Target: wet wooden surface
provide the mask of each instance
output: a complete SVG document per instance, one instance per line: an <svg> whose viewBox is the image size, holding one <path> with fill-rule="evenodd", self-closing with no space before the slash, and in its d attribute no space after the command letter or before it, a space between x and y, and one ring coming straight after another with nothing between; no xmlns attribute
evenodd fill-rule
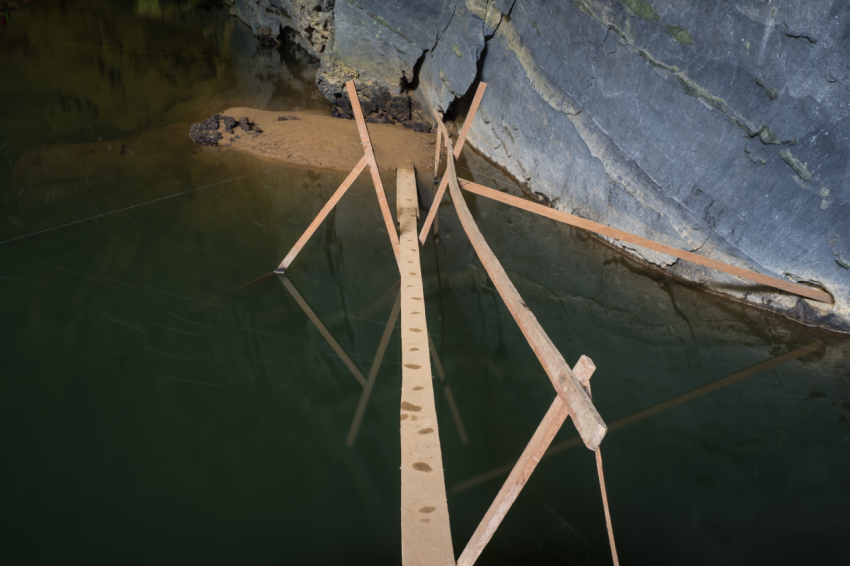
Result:
<svg viewBox="0 0 850 566"><path fill-rule="evenodd" d="M399 206L401 264L401 316L402 380L400 413L401 461L401 507L402 561L405 566L439 566L455 564L452 545L440 443L429 354L429 346L419 254L416 219L418 207L414 170L410 167L398 169L398 198Z"/></svg>
<svg viewBox="0 0 850 566"><path fill-rule="evenodd" d="M604 437L607 428L584 389L562 356L521 297L481 234L464 200L457 181L453 156L449 154L447 169L445 175L449 180L452 198L460 221L477 255L493 283L547 374L561 399L567 408L584 443L590 450L596 450Z"/></svg>

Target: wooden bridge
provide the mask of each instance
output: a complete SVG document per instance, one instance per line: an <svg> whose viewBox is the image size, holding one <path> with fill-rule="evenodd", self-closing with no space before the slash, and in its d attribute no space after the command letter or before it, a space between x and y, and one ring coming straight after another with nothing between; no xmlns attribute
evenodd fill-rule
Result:
<svg viewBox="0 0 850 566"><path fill-rule="evenodd" d="M389 208L354 83L346 83L364 151L364 155L275 270L284 285L363 388L346 442L353 446L385 351L396 323L401 317L402 373L400 414L401 470L401 521L403 565L471 565L476 561L540 461L548 454L582 443L595 455L613 562L618 562L603 472L600 445L609 429L593 405L589 381L595 369L594 362L584 355L570 368L515 288L481 234L463 198L461 189L604 236L613 238L731 274L751 282L830 304L833 298L827 293L704 257L527 201L456 177L455 162L460 154L487 86L480 83L461 132L454 144L439 114L434 113L438 125L434 176L437 177L441 148L446 150L446 168L427 216L420 227L415 172L412 165L400 167L397 177L397 204L398 232ZM512 466L501 468L458 486L461 490L505 473L509 476L456 562L452 543L439 431L435 408L431 361L442 382L446 378L428 332L419 251L436 219L437 210L447 188L462 225L484 267L552 383L556 397L518 461ZM400 275L399 294L392 310L368 376L362 375L285 275L285 271L347 190L368 165ZM753 374L755 368L746 370L613 424L621 427ZM567 446L549 446L569 415L580 436ZM464 444L468 441L466 430L448 385L444 390L457 432ZM822 347L819 342L780 357L783 362Z"/></svg>

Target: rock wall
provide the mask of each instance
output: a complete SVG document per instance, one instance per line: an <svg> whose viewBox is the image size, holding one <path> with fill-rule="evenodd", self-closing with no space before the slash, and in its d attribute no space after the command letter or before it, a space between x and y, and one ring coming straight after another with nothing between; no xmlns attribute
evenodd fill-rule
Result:
<svg viewBox="0 0 850 566"><path fill-rule="evenodd" d="M372 121L401 122L425 131L431 122L426 108L449 109L452 102L468 93L479 76L489 87L468 143L516 177L529 192L543 194L556 208L724 261L827 290L837 299L834 307L782 294L757 292L723 275L645 250L626 248L625 252L657 266L677 278L814 325L850 332L850 191L848 187L850 132L850 1L758 0L703 2L696 0L575 0L569 3L532 0L344 0L317 2L269 0L236 0L235 11L257 31L262 24L294 29L322 63L316 81L324 96L337 104L336 115L346 116L349 106L341 85L350 78L356 79ZM325 32L313 43L316 26L304 24L321 16Z"/></svg>

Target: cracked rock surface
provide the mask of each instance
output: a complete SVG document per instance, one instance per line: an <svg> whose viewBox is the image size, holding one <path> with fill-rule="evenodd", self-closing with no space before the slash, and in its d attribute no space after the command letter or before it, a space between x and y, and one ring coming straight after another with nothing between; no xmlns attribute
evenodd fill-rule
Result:
<svg viewBox="0 0 850 566"><path fill-rule="evenodd" d="M473 89L479 77L490 85L469 137L469 143L520 181L529 192L544 195L556 208L687 250L774 276L824 288L837 299L834 307L744 284L728 276L635 247L623 250L686 281L810 324L850 332L850 98L850 1L758 0L703 2L696 0L574 0L566 3L537 0L349 0L306 2L274 0L236 0L236 10L256 31L276 18L278 29L292 28L322 62L316 81L324 96L337 104L336 115L345 116L351 111L342 89L346 79L356 79L370 121L397 122L425 131L431 127L430 106L442 111ZM326 32L311 44L315 18L323 18Z"/></svg>

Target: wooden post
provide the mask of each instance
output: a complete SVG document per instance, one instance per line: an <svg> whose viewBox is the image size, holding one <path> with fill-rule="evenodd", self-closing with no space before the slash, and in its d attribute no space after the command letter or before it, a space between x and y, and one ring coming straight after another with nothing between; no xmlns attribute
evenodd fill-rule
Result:
<svg viewBox="0 0 850 566"><path fill-rule="evenodd" d="M456 146L453 153L455 158L459 157L467 136L470 129L487 86L485 82L480 82L465 121ZM448 179L444 176L435 195L434 200L421 230L419 237L419 245L424 246L428 231L437 214L438 208L446 189L448 185ZM451 139L446 131L443 123L441 117L438 117L438 130L442 129L445 137L447 146Z"/></svg>
<svg viewBox="0 0 850 566"><path fill-rule="evenodd" d="M346 87L354 114L365 155L368 161L373 182L381 210L386 226L390 240L397 262L400 262L399 242L394 221L387 203L386 198L372 146L354 83L353 81L347 81Z"/></svg>
<svg viewBox="0 0 850 566"><path fill-rule="evenodd" d="M660 243L563 212L538 204L459 178L458 183L467 191L547 217L569 225L623 241L736 276L744 279L828 304L833 304L833 297L827 293L811 288L765 275L746 269L734 266Z"/></svg>
<svg viewBox="0 0 850 566"><path fill-rule="evenodd" d="M396 322L398 319L400 307L400 293L396 299L377 350L369 373L368 378L357 407L346 441L347 446L353 446L357 436L373 387L390 339L394 331Z"/></svg>
<svg viewBox="0 0 850 566"><path fill-rule="evenodd" d="M596 450L608 429L579 382L559 352L519 294L481 234L461 194L455 171L453 155L448 151L446 176L449 180L452 197L459 219L488 275L541 363L557 392L573 419L576 427L586 446L592 450Z"/></svg>
<svg viewBox="0 0 850 566"><path fill-rule="evenodd" d="M499 492L465 548L458 561L458 566L472 566L486 546L548 448L551 442L570 413L557 395L549 409ZM595 366L590 358L583 355L572 370L580 381L588 381L595 370Z"/></svg>
<svg viewBox="0 0 850 566"><path fill-rule="evenodd" d="M441 150L441 134L442 130L438 125L436 135L437 135L435 147L435 153L434 176L434 182L437 183L438 181L439 165Z"/></svg>
<svg viewBox="0 0 850 566"><path fill-rule="evenodd" d="M339 201L354 181L369 162L365 154L324 206L292 248L275 271L278 273L284 273L291 264L312 235Z"/></svg>
<svg viewBox="0 0 850 566"><path fill-rule="evenodd" d="M615 542L607 494L604 477L601 452L601 447L595 451L595 456L600 487L610 546L614 566L619 566L619 562ZM585 376L578 376L581 383L588 395L592 398L590 383L590 375Z"/></svg>
<svg viewBox="0 0 850 566"><path fill-rule="evenodd" d="M401 203L400 225L401 261L401 328L402 358L401 417L401 509L402 561L405 566L446 566L455 564L452 546L442 460L430 364L417 232L416 215L418 208L413 167L409 166L398 170L398 198Z"/></svg>

